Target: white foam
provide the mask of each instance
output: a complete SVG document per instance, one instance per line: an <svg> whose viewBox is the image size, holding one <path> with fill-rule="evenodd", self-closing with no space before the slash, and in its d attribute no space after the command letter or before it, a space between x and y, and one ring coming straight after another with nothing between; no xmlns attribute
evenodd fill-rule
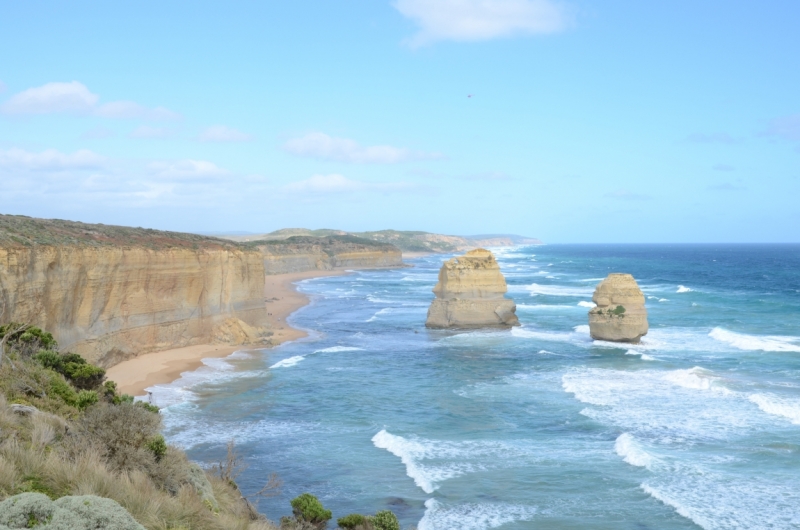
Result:
<svg viewBox="0 0 800 530"><path fill-rule="evenodd" d="M511 329L511 335L518 338L535 339L547 341L579 343L590 343L589 337L581 333L573 332L538 331L519 327L515 327Z"/></svg>
<svg viewBox="0 0 800 530"><path fill-rule="evenodd" d="M596 307L596 304L592 303L594 302L580 301L577 305L581 307L592 308Z"/></svg>
<svg viewBox="0 0 800 530"><path fill-rule="evenodd" d="M590 329L589 325L578 325L573 328L575 332L581 334L585 335L589 335L590 333Z"/></svg>
<svg viewBox="0 0 800 530"><path fill-rule="evenodd" d="M420 530L482 530L496 528L517 521L529 521L534 519L537 509L533 506L516 505L499 503L475 503L451 505L445 505L434 499L429 499L425 502L426 512L416 527Z"/></svg>
<svg viewBox="0 0 800 530"><path fill-rule="evenodd" d="M624 461L631 465L651 469L657 460L643 449L637 440L629 433L623 433L615 440L615 452L622 457Z"/></svg>
<svg viewBox="0 0 800 530"><path fill-rule="evenodd" d="M800 425L800 399L796 399L786 398L772 394L751 394L748 399L759 407L760 409L768 414L785 418L789 420L796 425Z"/></svg>
<svg viewBox="0 0 800 530"><path fill-rule="evenodd" d="M576 281L583 282L590 282L601 281L605 278L590 278L586 279L580 279Z"/></svg>
<svg viewBox="0 0 800 530"><path fill-rule="evenodd" d="M532 296L543 295L555 296L574 297L592 297L593 289L582 287L576 287L552 285L542 285L534 283L524 288L531 293Z"/></svg>
<svg viewBox="0 0 800 530"><path fill-rule="evenodd" d="M335 346L313 351L315 353L333 353L337 352L360 351L364 351L363 348L344 346Z"/></svg>
<svg viewBox="0 0 800 530"><path fill-rule="evenodd" d="M716 326L709 334L711 338L731 345L741 350L758 351L783 352L800 352L800 344L795 344L800 341L800 337L784 336L761 336L738 333L726 330Z"/></svg>
<svg viewBox="0 0 800 530"><path fill-rule="evenodd" d="M693 290L694 289L681 285L679 285L677 291L675 292L680 293L692 292Z"/></svg>
<svg viewBox="0 0 800 530"><path fill-rule="evenodd" d="M518 303L516 305L517 309L530 310L570 310L574 310L576 306L569 305L547 304L526 304Z"/></svg>
<svg viewBox="0 0 800 530"><path fill-rule="evenodd" d="M400 436L393 435L385 430L381 430L372 439L373 444L378 448L386 450L400 458L406 469L406 474L426 493L432 493L440 486L436 483L481 469L483 467L463 462L451 463L443 465L423 465L419 461L428 458L459 455L462 459L467 455L467 451L459 448L454 444L443 444L443 447L432 441L407 439Z"/></svg>
<svg viewBox="0 0 800 530"><path fill-rule="evenodd" d="M294 366L306 358L303 356L295 356L282 360L276 363L269 367L271 369L282 368L286 368Z"/></svg>
<svg viewBox="0 0 800 530"><path fill-rule="evenodd" d="M658 360L654 357L644 353L642 354L641 355L641 359L647 361L654 361Z"/></svg>
<svg viewBox="0 0 800 530"><path fill-rule="evenodd" d="M755 529L790 530L800 528L800 515L797 510L800 500L800 493L787 477L781 481L776 481L767 476L752 476L744 477L730 473L716 473L700 468L650 481L641 485L642 490L673 509L679 514L706 530Z"/></svg>
<svg viewBox="0 0 800 530"><path fill-rule="evenodd" d="M384 315L389 313L392 312L392 308L383 308L376 312L373 316L366 320L366 322L371 322L377 320L377 319L380 315Z"/></svg>
<svg viewBox="0 0 800 530"><path fill-rule="evenodd" d="M669 300L665 298L661 298L657 300L660 302L668 302Z"/></svg>
<svg viewBox="0 0 800 530"><path fill-rule="evenodd" d="M710 375L708 371L696 366L690 369L671 371L664 375L665 380L685 388L703 390L709 390L713 382L716 378Z"/></svg>

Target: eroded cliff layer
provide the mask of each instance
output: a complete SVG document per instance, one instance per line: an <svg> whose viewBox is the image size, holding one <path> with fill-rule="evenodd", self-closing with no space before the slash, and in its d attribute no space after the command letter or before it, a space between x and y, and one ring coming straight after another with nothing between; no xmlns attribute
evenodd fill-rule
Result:
<svg viewBox="0 0 800 530"><path fill-rule="evenodd" d="M316 270L327 270L355 268L403 267L401 251L395 246L346 235L338 236L319 237L295 236L281 240L251 242L246 244L257 249L264 255L264 266L266 274L278 274Z"/></svg>
<svg viewBox="0 0 800 530"><path fill-rule="evenodd" d="M260 252L244 249L235 244L201 236L141 229L33 219L17 216L0 216L0 311L4 311L1 320L31 323L52 332L62 348L79 353L92 362L108 366L130 357L151 351L211 342L239 344L257 341L267 335L264 297L264 262Z"/></svg>
<svg viewBox="0 0 800 530"><path fill-rule="evenodd" d="M589 311L589 318L590 334L593 339L619 342L638 343L648 330L647 312L645 306L645 298L632 275L621 273L610 273L597 287L593 296L593 300L597 306Z"/></svg>
<svg viewBox="0 0 800 530"><path fill-rule="evenodd" d="M507 327L520 324L515 314L516 307L513 301L504 297L507 290L506 282L492 253L483 248L467 252L464 256L453 258L444 263L439 272L438 282L432 291L436 296L429 309L425 326L433 328Z"/></svg>

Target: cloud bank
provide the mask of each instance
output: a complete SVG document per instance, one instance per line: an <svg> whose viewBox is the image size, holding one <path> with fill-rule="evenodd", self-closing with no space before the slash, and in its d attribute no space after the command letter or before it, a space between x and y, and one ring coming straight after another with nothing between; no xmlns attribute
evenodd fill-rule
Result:
<svg viewBox="0 0 800 530"><path fill-rule="evenodd" d="M374 146L362 146L355 141L350 139L332 137L320 132L314 132L302 137L290 140L283 145L284 150L295 155L333 161L352 163L392 164L410 161L440 159L444 157L438 153L429 153L412 151L407 149L384 145Z"/></svg>
<svg viewBox="0 0 800 530"><path fill-rule="evenodd" d="M85 115L93 115L106 118L125 119L141 119L154 121L161 120L173 120L180 119L181 115L163 107L148 108L131 101L118 101L97 105L100 97L92 92L83 84L77 81L70 82L53 82L37 87L30 88L14 95L0 106L0 110L3 114L20 116L27 115L62 114Z"/></svg>
<svg viewBox="0 0 800 530"><path fill-rule="evenodd" d="M444 40L459 41L482 41L517 35L552 34L566 29L569 24L569 16L564 8L551 0L396 0L393 5L402 15L412 20L419 26L419 31L407 42L410 46L417 47Z"/></svg>

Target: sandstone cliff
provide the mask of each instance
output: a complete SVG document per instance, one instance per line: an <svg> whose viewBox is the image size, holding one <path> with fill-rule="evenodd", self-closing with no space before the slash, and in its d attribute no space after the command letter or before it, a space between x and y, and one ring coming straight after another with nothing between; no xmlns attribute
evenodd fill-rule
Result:
<svg viewBox="0 0 800 530"><path fill-rule="evenodd" d="M187 234L0 215L0 308L2 320L26 322L52 331L62 348L81 354L88 360L106 367L141 353L210 342L241 344L259 340L267 334L264 298L264 262L261 253L226 241Z"/></svg>
<svg viewBox="0 0 800 530"><path fill-rule="evenodd" d="M277 274L315 270L325 270L362 268L403 267L402 254L397 247L347 235L336 235L325 237L315 237L293 236L286 239L249 242L248 246L256 248L263 254L265 273L270 274Z"/></svg>
<svg viewBox="0 0 800 530"><path fill-rule="evenodd" d="M593 339L619 342L638 343L641 337L647 333L648 329L647 313L645 306L645 298L632 275L620 273L611 273L598 285L593 296L593 300L597 306L589 311L590 333Z"/></svg>
<svg viewBox="0 0 800 530"><path fill-rule="evenodd" d="M483 249L468 251L464 256L453 258L444 263L439 272L439 280L433 291L436 296L429 309L426 326L436 328L506 327L520 324L515 314L516 307L513 301L504 297L507 290L506 282L492 253Z"/></svg>

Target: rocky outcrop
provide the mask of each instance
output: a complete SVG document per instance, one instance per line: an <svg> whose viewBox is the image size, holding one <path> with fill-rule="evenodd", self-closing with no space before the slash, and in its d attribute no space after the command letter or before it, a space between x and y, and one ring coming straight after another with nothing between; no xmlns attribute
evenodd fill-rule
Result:
<svg viewBox="0 0 800 530"><path fill-rule="evenodd" d="M403 267L401 250L394 246L345 235L324 237L294 236L287 239L247 243L263 253L265 273L270 274L278 274L319 270L329 270L355 268Z"/></svg>
<svg viewBox="0 0 800 530"><path fill-rule="evenodd" d="M504 297L507 290L506 282L492 253L484 249L476 249L468 252L463 256L453 258L444 263L440 270L438 281L433 291L436 296L428 311L426 326L433 328L455 328L506 327L520 324L515 314L516 307L513 301Z"/></svg>
<svg viewBox="0 0 800 530"><path fill-rule="evenodd" d="M593 339L618 342L637 343L648 331L647 313L645 306L645 298L632 275L620 273L611 273L597 287L593 296L593 301L597 306L589 311L589 318L590 334Z"/></svg>
<svg viewBox="0 0 800 530"><path fill-rule="evenodd" d="M267 315L264 299L265 273L262 253L233 243L189 234L8 216L0 216L0 309L2 321L25 322L51 331L63 350L79 353L90 362L106 367L142 353L212 342L239 344L257 342L266 335Z"/></svg>

